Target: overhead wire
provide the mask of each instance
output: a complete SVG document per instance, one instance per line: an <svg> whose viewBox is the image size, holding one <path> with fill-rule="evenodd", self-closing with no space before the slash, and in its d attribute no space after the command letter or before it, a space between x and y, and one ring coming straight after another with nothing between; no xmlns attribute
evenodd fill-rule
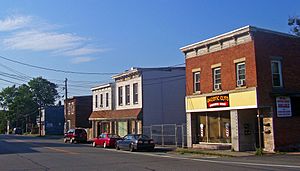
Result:
<svg viewBox="0 0 300 171"><path fill-rule="evenodd" d="M34 68L45 70L56 72L66 73L70 74L74 74L89 75L113 75L118 73L108 72L82 72L72 71L57 69L50 68L38 66L22 62L15 60L10 59L3 56L0 56L0 58L1 58L8 61L22 65Z"/></svg>

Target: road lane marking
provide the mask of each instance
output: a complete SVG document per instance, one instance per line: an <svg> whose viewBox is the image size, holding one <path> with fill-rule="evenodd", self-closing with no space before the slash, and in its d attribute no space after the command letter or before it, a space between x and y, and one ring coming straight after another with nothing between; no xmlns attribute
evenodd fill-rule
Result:
<svg viewBox="0 0 300 171"><path fill-rule="evenodd" d="M259 163L242 162L228 161L220 161L205 159L192 158L180 157L165 155L161 155L146 153L135 152L135 153L127 151L123 151L120 150L115 152L118 152L132 154L142 155L155 157L168 158L182 160L189 160L203 162L215 163L222 164L242 165L254 166L271 167L291 168L295 168L300 169L300 166L298 165L291 165L277 164ZM112 149L102 149L105 150L114 150Z"/></svg>
<svg viewBox="0 0 300 171"><path fill-rule="evenodd" d="M50 147L45 147L41 145L34 143L36 142L32 142L16 139L13 141L11 142L20 142L30 144L32 144L36 146L48 149L54 151L61 152L69 154L80 154L78 153L69 151L61 149Z"/></svg>
<svg viewBox="0 0 300 171"><path fill-rule="evenodd" d="M59 152L61 152L69 154L80 154L78 153L69 151L61 149L50 147L42 147L48 149Z"/></svg>

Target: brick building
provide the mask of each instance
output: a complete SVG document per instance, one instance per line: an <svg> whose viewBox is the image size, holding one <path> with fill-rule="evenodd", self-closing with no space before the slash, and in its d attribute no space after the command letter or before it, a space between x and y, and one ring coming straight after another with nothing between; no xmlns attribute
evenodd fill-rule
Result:
<svg viewBox="0 0 300 171"><path fill-rule="evenodd" d="M185 55L186 61L186 100L187 132L188 136L187 141L189 147L210 148L231 148L237 151L252 150L261 145L267 151L272 151L279 150L296 146L300 144L300 109L298 104L300 103L300 70L298 69L300 65L300 38L292 35L259 28L248 26L205 40L180 48Z"/></svg>
<svg viewBox="0 0 300 171"><path fill-rule="evenodd" d="M67 130L71 128L91 128L91 124L89 120L89 117L92 111L92 96L73 96L75 97L68 98L68 105L64 105L68 107L66 111L66 107L65 110L65 130Z"/></svg>

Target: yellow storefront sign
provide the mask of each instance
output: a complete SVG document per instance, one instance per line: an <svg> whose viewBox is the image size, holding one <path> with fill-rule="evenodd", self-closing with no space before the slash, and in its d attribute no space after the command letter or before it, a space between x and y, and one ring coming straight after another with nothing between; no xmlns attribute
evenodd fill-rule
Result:
<svg viewBox="0 0 300 171"><path fill-rule="evenodd" d="M186 97L186 108L187 112L195 112L199 111L199 112L203 111L222 110L240 109L253 108L257 108L257 93L255 89L253 90L251 90L239 92L235 92L229 93L229 105L228 107L212 108L214 109L208 108L207 107L207 100L206 96L194 96Z"/></svg>

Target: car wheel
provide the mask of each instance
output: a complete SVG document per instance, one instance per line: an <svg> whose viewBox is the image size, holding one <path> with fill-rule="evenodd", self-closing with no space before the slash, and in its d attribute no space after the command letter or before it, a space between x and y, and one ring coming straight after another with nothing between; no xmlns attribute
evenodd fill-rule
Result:
<svg viewBox="0 0 300 171"><path fill-rule="evenodd" d="M65 137L64 139L64 143L67 143L67 139Z"/></svg>
<svg viewBox="0 0 300 171"><path fill-rule="evenodd" d="M130 152L134 152L135 150L133 145L131 144L129 148L130 150Z"/></svg>
<svg viewBox="0 0 300 171"><path fill-rule="evenodd" d="M71 144L74 143L74 139L70 139L70 142Z"/></svg>
<svg viewBox="0 0 300 171"><path fill-rule="evenodd" d="M117 149L115 150L120 150L119 146L117 144L115 148Z"/></svg>
<svg viewBox="0 0 300 171"><path fill-rule="evenodd" d="M108 147L107 146L106 142L104 142L103 147L104 148Z"/></svg>
<svg viewBox="0 0 300 171"><path fill-rule="evenodd" d="M93 147L97 147L97 145L94 141L92 144Z"/></svg>

